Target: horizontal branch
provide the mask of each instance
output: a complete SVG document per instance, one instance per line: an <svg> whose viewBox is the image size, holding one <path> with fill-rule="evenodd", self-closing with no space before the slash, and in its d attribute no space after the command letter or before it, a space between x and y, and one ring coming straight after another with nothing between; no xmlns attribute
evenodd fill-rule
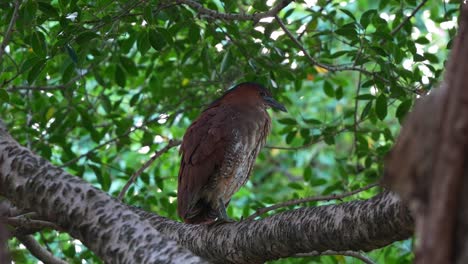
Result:
<svg viewBox="0 0 468 264"><path fill-rule="evenodd" d="M213 226L199 225L188 225L180 223L134 208L133 210L149 221L157 230L186 247L196 254L217 263L262 263L266 261L293 256L300 253L313 251L322 252L329 250L340 251L368 251L385 246L395 241L407 239L413 234L413 221L407 209L393 193L384 192L370 199L348 202L335 205L302 208L283 212L260 220L246 220L234 223Z"/></svg>
<svg viewBox="0 0 468 264"><path fill-rule="evenodd" d="M280 11L292 2L292 0L280 0L278 4L268 11L264 12L261 12L253 14L243 14L223 13L206 8L198 2L191 0L176 0L177 3L186 5L194 9L198 14L210 17L215 19L228 20L244 21L248 20L253 21L257 21L263 18L272 17L279 13Z"/></svg>
<svg viewBox="0 0 468 264"><path fill-rule="evenodd" d="M274 210L285 207L290 206L296 205L304 203L322 201L327 201L341 199L358 193L369 189L378 186L377 182L372 184L368 185L358 189L340 194L336 194L319 196L315 196L297 199L291 200L284 202L279 203L274 205L258 209L255 213L248 217L247 220L252 220L261 215Z"/></svg>

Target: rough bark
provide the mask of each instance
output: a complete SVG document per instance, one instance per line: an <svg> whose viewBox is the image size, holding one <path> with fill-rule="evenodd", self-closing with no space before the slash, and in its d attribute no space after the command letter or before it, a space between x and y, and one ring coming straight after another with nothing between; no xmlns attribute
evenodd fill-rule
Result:
<svg viewBox="0 0 468 264"><path fill-rule="evenodd" d="M405 239L412 235L413 222L406 208L393 194L385 192L369 200L356 201L333 205L305 208L284 212L262 220L210 226L200 225L187 225L136 209L122 203L78 178L68 174L22 147L3 131L0 135L0 194L6 197L20 209L37 212L41 218L55 223L76 238L80 240L107 263L154 263L158 261L166 263L190 263L203 262L167 238L171 238L194 253L214 262L223 263L256 263L307 252L333 250L370 250L387 245L395 241Z"/></svg>
<svg viewBox="0 0 468 264"><path fill-rule="evenodd" d="M82 180L67 173L34 154L29 150L21 146L10 137L5 130L0 128L0 194L7 198L20 208L36 212L42 217L57 224L73 236L81 241L107 263L206 263L200 258L163 236L146 221L142 221L139 216L131 211L128 207Z"/></svg>
<svg viewBox="0 0 468 264"><path fill-rule="evenodd" d="M467 4L462 4L462 12L459 25L459 33L455 40L452 53L445 77L444 85L430 95L418 101L413 111L407 119L396 144L387 160L385 182L394 190L398 192L408 201L416 219L416 235L419 241L416 252L417 263L468 263L467 245L468 241L468 216L466 212L467 207L468 179L468 95L466 83L468 72L468 8Z"/></svg>
<svg viewBox="0 0 468 264"><path fill-rule="evenodd" d="M406 239L413 234L413 221L407 209L394 194L386 191L369 200L355 201L339 204L297 209L280 213L262 220L252 221L242 221L237 223L211 226L203 225L186 225L134 208L133 210L149 221L157 230L180 243L196 254L217 263L262 263L266 261L290 256L300 253L315 251L322 252L328 250L342 251L347 250L361 250L368 251L385 246L395 241Z"/></svg>

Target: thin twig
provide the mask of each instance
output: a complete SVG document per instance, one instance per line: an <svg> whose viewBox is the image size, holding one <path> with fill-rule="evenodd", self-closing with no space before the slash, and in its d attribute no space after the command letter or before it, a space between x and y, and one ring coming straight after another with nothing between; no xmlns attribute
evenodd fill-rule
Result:
<svg viewBox="0 0 468 264"><path fill-rule="evenodd" d="M353 251L338 251L326 250L328 251L320 252L316 252L305 253L295 254L294 257L309 257L324 256L328 256L339 255L353 257L358 259L362 261L363 263L368 264L376 264L374 261L364 254L359 252Z"/></svg>
<svg viewBox="0 0 468 264"><path fill-rule="evenodd" d="M361 87L362 75L360 72L358 76L358 81L356 91L355 103L354 112L354 121L353 128L354 130L353 147L354 150L357 150L357 133L359 124L358 119L359 97L358 99Z"/></svg>
<svg viewBox="0 0 468 264"><path fill-rule="evenodd" d="M419 10L427 1L428 0L423 0L412 12L409 16L405 17L405 19L396 27L390 32L390 36L392 36L392 37L401 30L401 29L411 18L415 16L415 15ZM388 39L385 38L380 41L380 45L383 45Z"/></svg>
<svg viewBox="0 0 468 264"><path fill-rule="evenodd" d="M284 8L290 4L293 0L281 0L278 4L268 11L252 14L245 14L223 13L206 8L201 4L192 0L176 0L175 2L179 4L184 4L196 10L198 14L210 17L215 19L228 20L247 21L245 20L257 21L263 18L272 17L276 15Z"/></svg>
<svg viewBox="0 0 468 264"><path fill-rule="evenodd" d="M332 2L332 0L327 0L319 9L319 10L315 13L320 15L322 13L326 6ZM301 39L307 31L307 28L305 29L300 33L299 34L297 38L300 42Z"/></svg>
<svg viewBox="0 0 468 264"><path fill-rule="evenodd" d="M17 235L18 240L29 250L31 254L44 263L53 264L67 264L67 262L58 258L57 258L50 252L45 249L30 235Z"/></svg>
<svg viewBox="0 0 468 264"><path fill-rule="evenodd" d="M118 197L119 200L122 200L130 186L131 186L142 172L148 167L159 157L173 147L178 146L181 142L177 140L170 140L166 146L160 150L155 153L150 159L143 164L143 166L134 173L127 182L119 194Z"/></svg>
<svg viewBox="0 0 468 264"><path fill-rule="evenodd" d="M376 77L387 83L390 82L389 81L363 68L352 65L331 65L322 63L313 58L298 39L296 38L277 15L275 15L275 19L282 29L286 34L296 45L304 54L311 64L325 69L330 72L349 71L355 71L363 73L370 76Z"/></svg>
<svg viewBox="0 0 468 264"><path fill-rule="evenodd" d="M12 17L9 24L7 29L4 34L4 38L0 46L0 65L2 64L4 52L5 52L5 49L9 42L11 37L14 25L18 17L18 12L21 1L20 0L16 0L14 4L14 8L13 12Z"/></svg>
<svg viewBox="0 0 468 264"><path fill-rule="evenodd" d="M310 202L324 201L337 200L350 196L369 189L379 185L378 183L373 183L364 187L348 192L340 194L336 194L321 196L317 196L309 197L298 199L291 200L270 206L258 209L255 213L246 218L246 220L252 220L261 215L274 210L284 207Z"/></svg>
<svg viewBox="0 0 468 264"><path fill-rule="evenodd" d="M63 229L59 226L54 223L42 220L31 219L25 216L20 216L16 217L0 217L0 222L22 229L27 229L40 230L46 228L55 229L53 230L63 231Z"/></svg>
<svg viewBox="0 0 468 264"><path fill-rule="evenodd" d="M428 0L423 0L412 12L409 16L405 17L405 19L395 28L391 31L390 35L393 36L408 22L411 18L415 16L415 15L419 10L427 1Z"/></svg>

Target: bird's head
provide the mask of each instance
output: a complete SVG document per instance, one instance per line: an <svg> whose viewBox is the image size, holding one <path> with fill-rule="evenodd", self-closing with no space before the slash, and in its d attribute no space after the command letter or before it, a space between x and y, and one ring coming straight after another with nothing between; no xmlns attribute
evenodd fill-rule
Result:
<svg viewBox="0 0 468 264"><path fill-rule="evenodd" d="M273 98L271 92L260 84L250 82L246 82L237 85L226 92L221 99L226 102L234 102L244 104L251 104L264 106L266 108L270 107L284 112L288 112L286 108L276 100Z"/></svg>

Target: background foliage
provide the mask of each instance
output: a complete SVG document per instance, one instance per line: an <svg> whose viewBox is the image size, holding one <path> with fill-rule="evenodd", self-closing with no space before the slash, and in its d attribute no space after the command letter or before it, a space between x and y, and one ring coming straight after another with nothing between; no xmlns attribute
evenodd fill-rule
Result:
<svg viewBox="0 0 468 264"><path fill-rule="evenodd" d="M0 117L7 122L15 138L38 154L116 197L130 176L156 151L164 147L170 139L181 139L186 128L207 104L232 85L244 81L256 81L269 87L277 99L287 106L289 113L273 112L273 131L259 157L251 179L235 196L227 212L236 219L252 214L258 208L294 198L349 191L377 181L382 173L382 159L393 144L401 122L416 98L429 92L440 80L458 15L458 1L361 1L313 0L292 2L278 14L279 19L297 41L292 39L275 19L218 20L184 4L191 1L121 1L17 0L0 2L0 32L4 42L16 3L20 3L11 37L0 60ZM176 190L179 156L173 147L142 174L126 195L126 202L176 220ZM56 255L72 263L94 263L99 261L78 241L54 231L42 231L35 237ZM248 1L214 0L204 2L204 8L220 12L253 14L267 11L277 4L273 1ZM411 241L404 241L369 254L378 263L411 263ZM274 263L356 263L355 259L338 256L282 260ZM16 240L9 242L16 263L33 263L37 262ZM372 190L351 198L368 198L378 190Z"/></svg>

